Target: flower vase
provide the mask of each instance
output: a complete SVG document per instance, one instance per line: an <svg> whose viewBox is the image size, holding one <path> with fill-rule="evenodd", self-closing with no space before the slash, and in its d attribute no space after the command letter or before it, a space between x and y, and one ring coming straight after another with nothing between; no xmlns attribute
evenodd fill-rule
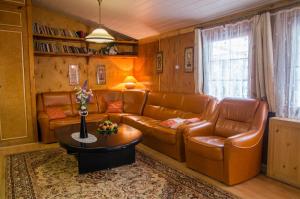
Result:
<svg viewBox="0 0 300 199"><path fill-rule="evenodd" d="M80 138L87 138L88 136L86 121L87 112L86 114L82 113L79 115L81 115L80 130Z"/></svg>

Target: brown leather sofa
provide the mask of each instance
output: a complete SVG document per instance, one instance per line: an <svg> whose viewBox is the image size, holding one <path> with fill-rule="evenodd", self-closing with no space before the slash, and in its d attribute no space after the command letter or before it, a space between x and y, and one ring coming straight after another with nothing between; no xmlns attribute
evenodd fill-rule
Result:
<svg viewBox="0 0 300 199"><path fill-rule="evenodd" d="M42 143L49 143L56 142L56 139L54 135L54 129L66 125L80 123L80 119L77 108L78 106L75 101L75 92L50 92L48 93L42 93L37 96L37 102L38 120L40 136ZM99 90L97 91L93 91L94 95L88 107L89 113L87 117L87 122L98 122L102 120L109 119L115 122L121 122L122 116L130 114L141 114L146 98L146 91L115 91ZM118 100L122 100L124 108L123 113L106 113L107 102L114 101ZM50 119L46 112L48 107L57 107L63 110L67 117L59 119Z"/></svg>
<svg viewBox="0 0 300 199"><path fill-rule="evenodd" d="M150 92L148 95L145 91L109 91L95 90L94 97L88 107L89 113L87 117L87 122L97 122L102 120L109 119L115 122L128 124L141 130L144 134L143 143L180 161L185 159L183 136L183 130L197 124L184 125L177 129L165 128L158 124L163 120L179 117L182 118L193 118L197 117L201 120L207 119L215 108L216 104L216 100L210 96L193 94L157 93ZM39 94L37 99L38 105L38 121L40 129L40 136L43 143L48 143L55 142L54 129L62 126L81 122L77 109L74 92L52 92ZM112 101L118 100L123 100L123 113L106 113L106 103ZM58 107L64 110L67 117L62 119L56 119L50 120L46 112L48 107Z"/></svg>
<svg viewBox="0 0 300 199"><path fill-rule="evenodd" d="M260 172L262 147L262 138L266 122L268 109L265 102L252 99L246 100L228 98L221 101L212 117L208 121L193 127L185 130L185 142L186 162L188 167L221 181L229 185L240 183L255 176Z"/></svg>
<svg viewBox="0 0 300 199"><path fill-rule="evenodd" d="M177 117L184 118L198 118L201 120L206 120L210 116L216 105L216 100L210 96L193 94L158 93L150 92L148 95L142 115L131 115L123 116L123 123L127 124L139 129L143 132L143 144L150 146L152 148L180 161L184 161L185 159L183 133L185 129L198 124L183 125L176 129L166 128L160 126L159 123L164 120Z"/></svg>

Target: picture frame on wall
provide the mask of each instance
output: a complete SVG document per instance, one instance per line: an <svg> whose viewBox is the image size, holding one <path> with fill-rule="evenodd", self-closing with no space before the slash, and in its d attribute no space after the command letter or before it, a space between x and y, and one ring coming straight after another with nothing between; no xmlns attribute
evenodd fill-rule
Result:
<svg viewBox="0 0 300 199"><path fill-rule="evenodd" d="M106 84L106 66L102 64L103 65L97 65L96 71L96 75L97 83L98 85L102 85Z"/></svg>
<svg viewBox="0 0 300 199"><path fill-rule="evenodd" d="M79 85L80 80L79 73L79 65L75 64L70 64L69 67L69 85L74 86Z"/></svg>
<svg viewBox="0 0 300 199"><path fill-rule="evenodd" d="M162 73L163 71L163 52L158 52L156 56L156 72L158 73Z"/></svg>
<svg viewBox="0 0 300 199"><path fill-rule="evenodd" d="M193 47L187 47L186 49L185 47L184 56L184 72L189 73L193 72L194 66L194 51Z"/></svg>

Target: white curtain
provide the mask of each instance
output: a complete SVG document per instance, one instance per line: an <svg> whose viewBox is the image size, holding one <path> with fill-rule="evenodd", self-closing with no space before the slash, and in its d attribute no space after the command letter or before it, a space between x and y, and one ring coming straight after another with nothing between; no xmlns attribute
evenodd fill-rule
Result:
<svg viewBox="0 0 300 199"><path fill-rule="evenodd" d="M203 93L203 73L202 54L202 43L201 30L199 29L195 29L195 37L194 50L195 48L194 57L194 73L195 89L195 93Z"/></svg>
<svg viewBox="0 0 300 199"><path fill-rule="evenodd" d="M269 111L275 111L274 83L274 75L273 52L272 35L271 24L270 13L266 13L254 16L251 20L253 21L251 41L252 45L250 52L250 62L249 62L251 70L250 87L250 96L254 98L263 99L267 100L269 105Z"/></svg>
<svg viewBox="0 0 300 199"><path fill-rule="evenodd" d="M212 95L220 99L227 97L240 97L245 98L249 96L249 57L249 51L251 39L250 40L252 22L248 20L245 20L235 24L230 24L209 29L202 30L203 61L204 75L204 92L207 94Z"/></svg>
<svg viewBox="0 0 300 199"><path fill-rule="evenodd" d="M274 66L276 93L276 98L277 116L292 118L296 119L300 119L300 8L296 8L296 9L280 11L272 16L273 33L274 55Z"/></svg>

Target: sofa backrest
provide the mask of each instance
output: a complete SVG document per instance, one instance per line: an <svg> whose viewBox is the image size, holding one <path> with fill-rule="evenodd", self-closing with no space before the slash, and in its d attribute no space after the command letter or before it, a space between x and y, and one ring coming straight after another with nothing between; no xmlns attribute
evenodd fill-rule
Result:
<svg viewBox="0 0 300 199"><path fill-rule="evenodd" d="M260 105L260 101L255 99L240 99L224 98L220 103L218 108L219 110L218 118L216 122L215 135L221 136L226 138L232 136L251 130L256 113Z"/></svg>
<svg viewBox="0 0 300 199"><path fill-rule="evenodd" d="M97 90L93 91L94 95L95 95L97 100L99 113L105 113L107 108L107 103L117 101L122 101L123 99L122 95L122 91L118 91L102 90Z"/></svg>
<svg viewBox="0 0 300 199"><path fill-rule="evenodd" d="M42 107L44 111L47 111L47 108L52 107L54 107L62 109L67 116L73 116L74 114L72 108L72 104L70 94L69 92L47 92L49 93L44 93L41 95L42 103L41 103L43 107Z"/></svg>
<svg viewBox="0 0 300 199"><path fill-rule="evenodd" d="M126 113L136 114L141 115L146 101L147 93L146 91L139 90L135 90L131 91L129 90L123 92L123 111Z"/></svg>
<svg viewBox="0 0 300 199"><path fill-rule="evenodd" d="M201 119L204 119L208 110L211 106L208 105L215 100L211 97L206 95L196 94L187 94L154 92L150 92L148 95L145 107L143 113L143 115L157 119L162 120L179 117L182 118L192 118L197 117Z"/></svg>

